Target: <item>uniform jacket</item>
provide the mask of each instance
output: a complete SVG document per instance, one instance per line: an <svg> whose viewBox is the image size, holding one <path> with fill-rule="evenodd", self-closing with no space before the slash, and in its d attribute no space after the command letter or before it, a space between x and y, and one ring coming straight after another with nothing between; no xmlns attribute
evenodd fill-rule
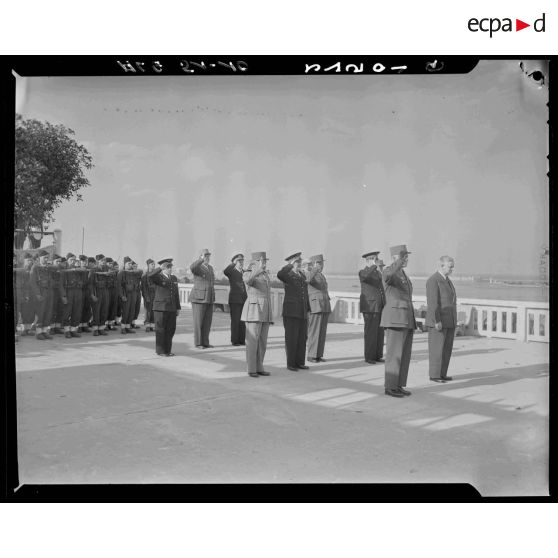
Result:
<svg viewBox="0 0 558 558"><path fill-rule="evenodd" d="M269 275L266 271L256 276L256 269L247 271L243 275L243 279L247 287L247 297L242 310L241 320L247 322L262 322L273 323L273 316L271 298L271 291Z"/></svg>
<svg viewBox="0 0 558 558"><path fill-rule="evenodd" d="M88 280L89 288L89 294L91 295L98 296L98 291L102 289L108 289L108 272L106 267L96 267L89 270Z"/></svg>
<svg viewBox="0 0 558 558"><path fill-rule="evenodd" d="M20 268L14 268L14 285L15 291L20 302L30 302L32 299L32 292L30 280L30 268Z"/></svg>
<svg viewBox="0 0 558 558"><path fill-rule="evenodd" d="M65 270L58 266L48 266L50 277L50 287L53 291L55 295L60 296L65 296L62 285L62 274Z"/></svg>
<svg viewBox="0 0 558 558"><path fill-rule="evenodd" d="M140 278L135 270L120 270L117 275L116 280L117 285L118 289L118 295L123 299L128 297L133 292L137 291Z"/></svg>
<svg viewBox="0 0 558 558"><path fill-rule="evenodd" d="M36 264L34 264L31 269L30 276L30 284L32 292L34 296L43 296L47 295L50 288L51 281L51 277L48 266L44 266Z"/></svg>
<svg viewBox="0 0 558 558"><path fill-rule="evenodd" d="M328 286L325 277L321 272L315 269L310 271L306 279L310 308L310 313L330 313L331 311L330 299L328 291Z"/></svg>
<svg viewBox="0 0 558 558"><path fill-rule="evenodd" d="M68 289L83 289L84 285L86 284L87 280L88 273L84 270L80 268L70 268L62 271L61 274L61 288L64 296L66 296Z"/></svg>
<svg viewBox="0 0 558 558"><path fill-rule="evenodd" d="M247 298L247 292L243 277L243 273L237 270L235 264L233 263L227 266L223 272L228 278L230 283L229 298L229 303L244 303Z"/></svg>
<svg viewBox="0 0 558 558"><path fill-rule="evenodd" d="M385 291L386 301L382 313L380 325L383 327L416 329L416 323L414 315L414 310L412 302L412 284L402 268L401 261L398 261L393 264L385 268L383 272L383 278L385 285Z"/></svg>
<svg viewBox="0 0 558 558"><path fill-rule="evenodd" d="M141 290L143 298L148 302L152 302L154 298L156 288L155 284L149 276L148 271L142 275L141 280Z"/></svg>
<svg viewBox="0 0 558 558"><path fill-rule="evenodd" d="M283 316L296 318L307 319L307 314L310 310L306 278L302 272L298 275L292 271L293 265L287 264L278 272L277 276L284 284L285 294L283 304Z"/></svg>
<svg viewBox="0 0 558 558"><path fill-rule="evenodd" d="M385 292L382 280L382 274L376 266L372 267L368 266L358 272L361 285L360 308L360 313L376 313L381 312L385 305Z"/></svg>
<svg viewBox="0 0 558 558"><path fill-rule="evenodd" d="M181 309L178 285L178 280L176 276L171 274L169 277L162 273L162 269L159 266L147 275L155 285L155 292L152 307L153 311L175 311Z"/></svg>
<svg viewBox="0 0 558 558"><path fill-rule="evenodd" d="M428 327L434 327L436 323L441 322L443 328L455 328L457 323L456 294L453 284L449 278L445 279L439 272L436 272L426 281L427 309L425 325Z"/></svg>
<svg viewBox="0 0 558 558"><path fill-rule="evenodd" d="M207 266L203 265L203 260L198 260L191 264L190 269L194 275L194 283L193 288L190 294L190 301L193 303L205 303L210 304L214 303L215 298L214 283L215 282L213 267L207 263Z"/></svg>

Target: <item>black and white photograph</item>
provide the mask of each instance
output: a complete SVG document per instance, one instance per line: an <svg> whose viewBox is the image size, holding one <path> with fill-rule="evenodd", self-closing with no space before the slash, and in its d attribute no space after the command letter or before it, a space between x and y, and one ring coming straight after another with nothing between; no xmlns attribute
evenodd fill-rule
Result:
<svg viewBox="0 0 558 558"><path fill-rule="evenodd" d="M243 60L225 57L173 58L178 74L157 73L152 58L110 58L111 75L22 75L15 68L15 164L13 266L13 335L5 328L15 351L18 480L20 485L235 484L469 484L483 497L549 496L549 328L550 240L549 195L549 62L536 59L477 59L464 71L449 71L456 58L433 59L413 74L372 56L350 57L282 58L292 72L252 74L250 56ZM210 65L224 65L212 76Z"/></svg>

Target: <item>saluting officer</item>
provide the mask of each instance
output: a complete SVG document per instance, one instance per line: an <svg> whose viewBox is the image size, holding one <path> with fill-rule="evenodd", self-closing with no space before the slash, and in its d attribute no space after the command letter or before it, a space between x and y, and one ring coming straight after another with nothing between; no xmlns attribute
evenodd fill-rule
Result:
<svg viewBox="0 0 558 558"><path fill-rule="evenodd" d="M155 261L149 258L146 262L147 268L145 273L141 277L141 290L144 302L145 316L144 324L146 327L146 332L155 331L155 325L153 309L153 303L156 286L148 275L155 269Z"/></svg>
<svg viewBox="0 0 558 558"><path fill-rule="evenodd" d="M330 299L328 291L328 287L326 279L322 272L324 263L323 254L318 254L310 257L306 262L306 279L310 308L310 312L308 322L308 360L312 362L326 362L323 358L328 321L331 311Z"/></svg>
<svg viewBox="0 0 558 558"><path fill-rule="evenodd" d="M208 249L203 249L198 259L191 264L190 269L194 276L194 283L193 288L190 294L190 301L192 305L194 336L194 340L196 348L212 348L209 342L209 334L212 322L215 293L214 287L215 277L213 268L209 263L211 254Z"/></svg>
<svg viewBox="0 0 558 558"><path fill-rule="evenodd" d="M409 252L406 245L399 245L390 248L392 259L392 264L384 269L383 278L385 285L386 304L383 309L380 325L386 329L385 394L395 397L411 396L411 392L404 389L406 385L411 355L413 336L416 325L412 300L412 285L403 268L407 266Z"/></svg>
<svg viewBox="0 0 558 558"><path fill-rule="evenodd" d="M246 328L245 323L241 320L241 316L244 304L247 298L247 292L243 277L243 273L244 255L240 253L234 255L229 265L222 271L229 280L230 287L228 300L229 304L231 325L231 345L236 346L245 345L246 333Z"/></svg>
<svg viewBox="0 0 558 558"><path fill-rule="evenodd" d="M135 284L135 279L132 260L126 255L123 260L123 269L118 272L117 281L122 307L121 332L123 334L137 333L131 326L135 309L137 292Z"/></svg>
<svg viewBox="0 0 558 558"><path fill-rule="evenodd" d="M14 272L15 276L16 299L14 301L16 309L16 326L18 321L17 316L21 317L21 335L28 335L35 318L35 307L34 298L30 282L30 275L33 264L33 257L27 252L22 255L23 261L23 266L15 268Z"/></svg>
<svg viewBox="0 0 558 558"><path fill-rule="evenodd" d="M283 306L283 320L285 331L285 344L287 360L287 368L292 371L309 368L304 364L305 360L307 333L308 326L307 315L310 309L306 279L300 268L302 260L300 251L286 258L287 264L278 272L277 276L284 284L285 292Z"/></svg>
<svg viewBox="0 0 558 558"><path fill-rule="evenodd" d="M79 263L76 267L76 256L72 253L68 253L66 257L68 264L68 268L61 271L61 286L63 298L65 302L63 309L62 323L64 328L64 334L66 338L82 337L78 330L80 322L83 304L83 287L85 278Z"/></svg>
<svg viewBox="0 0 558 558"><path fill-rule="evenodd" d="M181 308L178 287L178 280L176 276L172 274L172 259L169 258L158 261L159 266L149 273L151 281L156 285L153 303L153 308L155 319L155 329L156 353L160 356L165 356L170 357L175 355L172 352L172 342L176 327L176 320Z"/></svg>
<svg viewBox="0 0 558 558"><path fill-rule="evenodd" d="M243 280L247 286L247 298L243 306L241 318L246 325L246 357L249 376L254 377L271 375L262 367L266 351L269 327L273 322L273 317L271 297L270 279L267 270L267 261L266 252L252 252L250 267L243 273Z"/></svg>
<svg viewBox="0 0 558 558"><path fill-rule="evenodd" d="M361 255L366 261L366 266L358 272L361 286L360 305L360 311L363 315L364 319L364 360L369 364L375 364L378 362L383 362L384 330L380 325L381 315L385 302L385 294L381 272L379 268L379 251L374 251Z"/></svg>
<svg viewBox="0 0 558 558"><path fill-rule="evenodd" d="M49 258L48 252L41 249L38 253L38 262L33 265L30 274L30 283L31 289L36 301L36 313L37 317L36 332L36 338L40 340L53 339L49 333L52 311L52 298L50 286L50 273L48 264Z"/></svg>

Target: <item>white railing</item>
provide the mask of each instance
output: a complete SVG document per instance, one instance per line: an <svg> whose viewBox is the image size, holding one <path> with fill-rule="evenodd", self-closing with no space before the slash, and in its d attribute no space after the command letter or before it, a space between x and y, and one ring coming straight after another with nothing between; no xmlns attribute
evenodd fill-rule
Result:
<svg viewBox="0 0 558 558"><path fill-rule="evenodd" d="M462 334L530 341L549 342L549 304L544 302L505 301L477 299L458 299L458 328ZM359 310L359 301L360 293L331 291L330 294L332 310L329 322L348 323L360 325L364 323L363 317ZM272 290L272 306L274 318L280 318L284 294L283 289L276 288ZM227 311L229 286L224 285L215 285L215 303L223 306ZM413 301L419 325L424 324L423 316L426 310L426 296L414 296ZM186 307L190 307L189 295L194 285L179 283L181 304Z"/></svg>

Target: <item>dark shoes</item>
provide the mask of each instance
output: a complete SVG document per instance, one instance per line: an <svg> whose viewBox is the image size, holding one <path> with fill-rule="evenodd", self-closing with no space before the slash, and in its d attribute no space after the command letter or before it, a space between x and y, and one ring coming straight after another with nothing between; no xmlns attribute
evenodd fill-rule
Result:
<svg viewBox="0 0 558 558"><path fill-rule="evenodd" d="M376 361L376 362L381 363L385 363L385 359L381 358L378 358Z"/></svg>
<svg viewBox="0 0 558 558"><path fill-rule="evenodd" d="M72 335L70 331L66 331L64 335L66 339L67 338L72 338Z"/></svg>
<svg viewBox="0 0 558 558"><path fill-rule="evenodd" d="M171 352L169 353L168 353L164 356L171 357L175 356L175 354Z"/></svg>
<svg viewBox="0 0 558 558"><path fill-rule="evenodd" d="M196 348L200 349L204 349L205 347L202 345L196 345Z"/></svg>
<svg viewBox="0 0 558 558"><path fill-rule="evenodd" d="M439 378L430 378L430 382L431 381L438 383L445 383L445 379Z"/></svg>
<svg viewBox="0 0 558 558"><path fill-rule="evenodd" d="M291 371L298 371L298 369L299 368L295 367L288 366L287 369Z"/></svg>
<svg viewBox="0 0 558 558"><path fill-rule="evenodd" d="M231 343L232 346L240 346L243 344L239 343Z"/></svg>
<svg viewBox="0 0 558 558"><path fill-rule="evenodd" d="M134 334L136 333L134 329L130 328L125 328L126 333L129 334L131 333Z"/></svg>
<svg viewBox="0 0 558 558"><path fill-rule="evenodd" d="M259 376L260 375L256 372L250 372L247 374L251 377L258 378Z"/></svg>
<svg viewBox="0 0 558 558"><path fill-rule="evenodd" d="M407 390L406 390L402 387L398 387L399 391L405 396L410 396L411 394L411 392Z"/></svg>
<svg viewBox="0 0 558 558"><path fill-rule="evenodd" d="M395 388L390 388L392 389L385 389L385 394L393 397L402 398L404 397L404 395L400 390Z"/></svg>
<svg viewBox="0 0 558 558"><path fill-rule="evenodd" d="M256 373L259 375L264 376L269 376L271 375L270 372L264 371L260 371Z"/></svg>
<svg viewBox="0 0 558 558"><path fill-rule="evenodd" d="M314 358L310 357L309 356L308 361L314 363L319 363L320 361L320 359L318 358Z"/></svg>
<svg viewBox="0 0 558 558"><path fill-rule="evenodd" d="M310 368L309 367L305 365L297 365L297 368L300 369L306 370Z"/></svg>
<svg viewBox="0 0 558 558"><path fill-rule="evenodd" d="M36 339L41 340L45 340L46 338L44 334L43 333L39 333L35 335Z"/></svg>
<svg viewBox="0 0 558 558"><path fill-rule="evenodd" d="M76 330L77 331L72 331L71 333L71 337L80 338L81 336L81 334Z"/></svg>
<svg viewBox="0 0 558 558"><path fill-rule="evenodd" d="M212 345L204 345L203 348L214 348L214 346Z"/></svg>
<svg viewBox="0 0 558 558"><path fill-rule="evenodd" d="M93 332L93 336L99 336L99 330L94 330Z"/></svg>
<svg viewBox="0 0 558 558"><path fill-rule="evenodd" d="M106 330L104 328L103 330L99 330L99 334L105 336L109 335L108 334Z"/></svg>
<svg viewBox="0 0 558 558"><path fill-rule="evenodd" d="M86 326L81 328L81 332L85 332L88 333L92 331L89 327Z"/></svg>
<svg viewBox="0 0 558 558"><path fill-rule="evenodd" d="M452 381L453 379L453 377L448 376L441 378L446 381Z"/></svg>
<svg viewBox="0 0 558 558"><path fill-rule="evenodd" d="M376 361L372 360L365 360L366 363L374 365L372 364L376 364Z"/></svg>

